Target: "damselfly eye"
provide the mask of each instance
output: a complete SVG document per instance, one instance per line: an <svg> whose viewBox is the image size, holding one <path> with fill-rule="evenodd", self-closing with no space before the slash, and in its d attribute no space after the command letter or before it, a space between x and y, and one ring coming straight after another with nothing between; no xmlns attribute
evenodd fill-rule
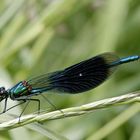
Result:
<svg viewBox="0 0 140 140"><path fill-rule="evenodd" d="M5 89L6 88L2 87L0 89L0 94L1 94L5 93Z"/></svg>

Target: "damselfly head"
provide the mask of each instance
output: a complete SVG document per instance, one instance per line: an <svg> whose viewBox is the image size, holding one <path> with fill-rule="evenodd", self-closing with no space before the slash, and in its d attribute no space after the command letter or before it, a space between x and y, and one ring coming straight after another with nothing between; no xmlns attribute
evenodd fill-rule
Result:
<svg viewBox="0 0 140 140"><path fill-rule="evenodd" d="M4 87L0 87L0 102L7 97L7 92L5 88Z"/></svg>

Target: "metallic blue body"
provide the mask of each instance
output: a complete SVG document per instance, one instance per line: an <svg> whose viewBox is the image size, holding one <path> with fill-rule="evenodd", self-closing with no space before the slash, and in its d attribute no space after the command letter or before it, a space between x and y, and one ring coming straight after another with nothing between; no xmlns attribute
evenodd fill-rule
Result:
<svg viewBox="0 0 140 140"><path fill-rule="evenodd" d="M39 89L41 88L37 89L32 89L30 92L33 94L40 93L44 92L48 90L47 88L43 89Z"/></svg>
<svg viewBox="0 0 140 140"><path fill-rule="evenodd" d="M139 58L140 60L140 56L136 55L132 56L130 56L122 58L116 61L112 62L113 63L109 65L112 66L110 67L120 65L126 63L138 60Z"/></svg>
<svg viewBox="0 0 140 140"><path fill-rule="evenodd" d="M121 58L120 61L121 64L133 61L140 59L140 56L136 55L132 56L126 57L125 58Z"/></svg>
<svg viewBox="0 0 140 140"><path fill-rule="evenodd" d="M28 87L24 86L22 82L20 82L17 84L9 90L9 94L18 94L27 90L27 88Z"/></svg>

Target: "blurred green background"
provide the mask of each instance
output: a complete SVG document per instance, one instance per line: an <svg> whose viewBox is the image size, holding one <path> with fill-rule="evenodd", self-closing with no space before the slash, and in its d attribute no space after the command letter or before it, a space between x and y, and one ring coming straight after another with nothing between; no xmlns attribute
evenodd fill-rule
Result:
<svg viewBox="0 0 140 140"><path fill-rule="evenodd" d="M8 88L20 81L26 79L42 74L62 69L66 67L98 54L105 52L114 52L121 57L135 54L140 55L140 0L1 0L0 9L0 86L4 86ZM135 111L139 106L135 104L109 108L105 110L100 110L86 115L47 122L42 125L30 125L12 130L0 132L0 140L38 140L55 139L53 136L58 135L58 139L65 139L64 137L71 140L95 140L99 139L110 140L140 140L140 121L139 119L140 113ZM140 62L135 62L118 67L117 71L109 80L99 87L83 94L74 95L47 93L45 94L58 109L76 106L84 104L109 97L116 96L139 90L140 84L140 75L139 71L140 67ZM10 115L6 113L0 116L0 122L8 120ZM43 101L43 109L53 110L55 109ZM19 116L21 107L18 107L10 112ZM13 105L13 102L9 100L9 106ZM31 105L29 111L36 106Z"/></svg>

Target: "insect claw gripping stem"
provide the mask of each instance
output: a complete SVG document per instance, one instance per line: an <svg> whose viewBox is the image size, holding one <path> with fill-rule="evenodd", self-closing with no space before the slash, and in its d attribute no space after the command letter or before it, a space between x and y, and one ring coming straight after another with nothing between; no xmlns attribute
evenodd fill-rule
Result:
<svg viewBox="0 0 140 140"><path fill-rule="evenodd" d="M24 101L24 103L27 102L27 104L25 106L22 112L21 112L21 114L19 115L19 123L20 123L20 119L22 115L24 112L26 110L27 106L28 106L30 101L38 102L38 114L40 114L40 100L39 99L31 99L31 98L27 98L26 100L24 99L24 100L23 99L19 99ZM25 101L24 100L25 100ZM28 101L28 102L27 102Z"/></svg>

